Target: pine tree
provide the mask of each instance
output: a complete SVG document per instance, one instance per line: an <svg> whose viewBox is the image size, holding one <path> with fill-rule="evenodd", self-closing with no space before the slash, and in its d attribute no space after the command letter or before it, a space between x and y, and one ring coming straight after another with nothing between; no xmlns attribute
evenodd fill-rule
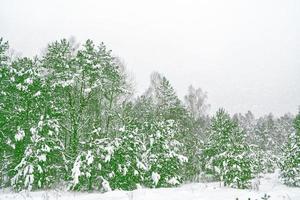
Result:
<svg viewBox="0 0 300 200"><path fill-rule="evenodd" d="M62 163L60 159L64 156L60 154L63 147L58 139L57 141L58 126L55 121L55 115L52 111L49 99L50 94L48 86L41 77L38 71L38 64L36 60L32 60L28 58L19 58L1 69L6 73L2 83L2 94L4 98L2 100L1 117L5 123L1 127L1 132L5 133L4 141L6 145L4 150L6 167L6 176L11 179L9 184L16 189L27 189L48 188L57 180L53 177L59 178L56 174L60 169L58 169Z"/></svg>
<svg viewBox="0 0 300 200"><path fill-rule="evenodd" d="M78 155L75 160L71 170L71 174L70 189L74 190L83 191L87 191L96 190L105 192L111 190L111 184L109 180L114 174L111 168L111 160L114 155L114 153L119 147L121 141L117 138L101 138L102 133L100 129L95 129L83 144L83 149Z"/></svg>
<svg viewBox="0 0 300 200"><path fill-rule="evenodd" d="M146 171L148 170L147 163L146 135L142 131L141 126L136 119L128 120L120 130L121 134L120 139L120 144L114 153L109 163L108 163L113 174L113 176L107 178L111 184L112 189L121 189L130 190L135 189L143 184L145 177Z"/></svg>
<svg viewBox="0 0 300 200"><path fill-rule="evenodd" d="M249 180L252 178L251 163L249 156L249 148L245 141L245 136L238 126L223 109L217 110L216 116L212 120L210 137L203 150L202 155L203 169L208 173L214 175L218 179L224 182L224 184L230 186L240 188L244 188L248 187Z"/></svg>
<svg viewBox="0 0 300 200"><path fill-rule="evenodd" d="M79 47L74 50L71 43L64 39L59 42L54 42L48 46L47 52L41 62L48 73L46 74L46 78L50 83L52 87L53 101L59 113L59 123L62 127L62 139L66 148L66 153L68 157L68 168L72 169L80 157L87 155L90 149L85 145L89 142L94 130L101 130L102 135L95 139L109 138L113 139L117 137L115 129L121 126L118 115L122 109L120 100L127 91L125 91L126 80L118 65L118 61L111 55L111 51L106 49L103 43L96 47L90 39L86 41L83 47ZM71 177L72 173L70 169L66 178Z"/></svg>
<svg viewBox="0 0 300 200"><path fill-rule="evenodd" d="M294 132L295 132L293 121L294 121L295 116L292 115L288 113L276 119L275 123L274 134L272 134L272 140L274 140L275 144L275 152L274 150L275 155L280 156L282 156L282 150L287 142L289 135L290 135Z"/></svg>
<svg viewBox="0 0 300 200"><path fill-rule="evenodd" d="M282 180L283 179L284 183L290 186L293 186L300 187L300 112L296 117L294 121L294 124L295 132L289 135L288 140L285 146L284 151L283 161L280 163L281 175Z"/></svg>
<svg viewBox="0 0 300 200"><path fill-rule="evenodd" d="M174 120L165 120L167 121L151 122L146 122L143 126L143 131L144 131L148 141L146 149L147 165L146 165L148 169L146 174L145 183L146 186L155 187L164 187L168 186L177 185L181 183L183 179L181 175L181 167L189 160L186 156L181 153L182 149L182 143L176 139L176 135L180 134L180 130L178 126Z"/></svg>
<svg viewBox="0 0 300 200"><path fill-rule="evenodd" d="M260 138L259 140L258 138L259 136L256 131L257 129L257 121L251 111L249 111L245 114L241 114L241 113L236 114L233 116L233 120L239 125L246 136L246 142L249 146L250 148L250 157L253 163L252 173L257 174L263 172L266 170L266 166L270 163L268 159L269 157L265 156L265 152L259 145Z"/></svg>
<svg viewBox="0 0 300 200"><path fill-rule="evenodd" d="M111 51L107 50L103 43L96 47L91 40L87 40L83 46L74 48L71 42L64 39L59 42L55 42L49 45L46 53L41 62L45 72L45 78L51 86L53 104L58 114L58 121L61 128L60 135L64 145L67 158L68 171L65 175L65 179L70 183L70 188L76 190L88 190L108 188L108 174L105 167L109 161L104 159L111 156L110 147L115 149L119 146L120 134L117 130L123 125L119 115L122 113L123 105L126 101L128 96L127 84L124 70L119 67L119 62L115 57L111 56ZM104 148L99 150L100 146ZM105 187L102 187L102 181ZM102 166L100 171L99 166Z"/></svg>
<svg viewBox="0 0 300 200"><path fill-rule="evenodd" d="M166 120L171 119L181 123L184 123L184 119L187 114L187 113L182 103L177 96L174 89L171 85L167 78L160 74L156 72L155 72L151 74L151 82L150 86L144 95L147 98L155 105L155 112L154 110L155 117L161 118Z"/></svg>
<svg viewBox="0 0 300 200"><path fill-rule="evenodd" d="M245 132L246 136L247 143L253 145L251 144L256 144L257 140L257 136L256 136L255 132L257 121L254 115L251 111L246 112L248 113L243 114L239 113L234 115L233 118L239 125L244 132Z"/></svg>
<svg viewBox="0 0 300 200"><path fill-rule="evenodd" d="M93 131L85 145L84 151L76 158L72 172L73 179L72 184L72 189L81 190L93 190L97 189L101 191L105 191L109 189L120 189L131 190L137 188L138 185L142 185L146 168L143 153L146 151L143 139L144 135L141 134L140 127L137 122L131 121L127 121L129 122L118 130L120 137L112 138L101 138L101 129Z"/></svg>
<svg viewBox="0 0 300 200"><path fill-rule="evenodd" d="M40 120L36 126L30 129L30 134L31 134L29 143L26 146L23 157L20 162L15 168L15 173L11 180L11 184L16 190L25 189L31 190L34 189L49 188L55 184L61 181L60 176L64 170L64 160L62 158L63 147L61 143L58 138L59 126L56 121L49 118L49 116L44 117L42 115Z"/></svg>
<svg viewBox="0 0 300 200"><path fill-rule="evenodd" d="M171 85L167 78L160 74L156 72L151 74L151 81L150 86L143 96L137 101L137 105L139 105L141 109L145 110L147 118L142 117L142 121L151 123L164 122L169 120L173 120L176 125L176 129L175 139L182 144L182 149L183 155L187 156L190 164L185 164L181 166L181 173L186 181L192 177L196 176L198 163L192 161L198 160L198 154L193 150L197 149L199 143L199 137L193 133L194 125L195 124L191 116L188 111L178 97L174 89ZM144 107L140 106L144 104Z"/></svg>
<svg viewBox="0 0 300 200"><path fill-rule="evenodd" d="M6 133L7 133L8 128L9 130L11 128L7 125L9 121L9 112L7 112L6 107L7 102L12 99L8 99L9 86L10 78L9 59L8 55L7 57L7 52L9 48L8 42L5 42L2 37L1 39L0 37L0 188L5 185L8 181L8 178L6 172L8 171L7 166L7 154L9 146Z"/></svg>
<svg viewBox="0 0 300 200"><path fill-rule="evenodd" d="M255 145L258 147L257 152L260 153L260 165L263 166L263 172L273 172L275 169L277 165L278 157L275 152L276 152L277 146L275 141L277 140L275 136L274 137L275 129L275 119L273 115L269 113L269 115L262 117L260 117L257 121L256 127L255 130Z"/></svg>

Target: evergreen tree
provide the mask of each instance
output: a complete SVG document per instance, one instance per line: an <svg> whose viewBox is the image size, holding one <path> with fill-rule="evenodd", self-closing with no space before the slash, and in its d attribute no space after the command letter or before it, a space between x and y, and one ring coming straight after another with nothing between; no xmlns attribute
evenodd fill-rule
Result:
<svg viewBox="0 0 300 200"><path fill-rule="evenodd" d="M102 192L111 190L110 182L109 182L108 178L110 178L115 174L111 169L110 163L115 151L120 145L120 140L117 138L114 139L110 138L101 138L102 133L100 129L95 129L87 139L83 146L84 146L83 150L79 153L72 167L71 174L70 189L74 190L83 191L89 191L93 190L104 191Z"/></svg>
<svg viewBox="0 0 300 200"><path fill-rule="evenodd" d="M197 160L198 156L194 150L197 149L199 143L199 137L195 134L193 134L194 122L191 116L188 111L180 100L177 96L175 91L166 77L156 72L151 74L151 82L149 88L141 99L146 106L144 107L146 111L148 119L143 122L165 122L168 120L172 120L175 122L177 130L176 132L175 139L182 143L182 149L183 155L187 156L189 160L193 161ZM189 162L189 164L184 164L181 168L181 172L185 180L191 179L193 177L197 174L197 165L195 161L193 165L189 165L193 162Z"/></svg>
<svg viewBox="0 0 300 200"><path fill-rule="evenodd" d="M97 48L91 40L87 40L83 47L75 50L67 40L62 40L59 42L54 42L48 46L47 52L41 62L48 73L45 78L52 84L53 100L60 114L59 119L59 123L62 127L62 136L68 157L68 165L71 170L75 163L82 154L87 154L89 149L85 149L94 130L101 130L101 136L97 136L97 139L110 137L112 139L117 136L115 130L122 125L119 119L119 113L122 108L120 100L127 91L125 90L126 80L121 71L115 58L111 55L111 51L107 50L104 44L100 44ZM70 169L68 175L72 173Z"/></svg>
<svg viewBox="0 0 300 200"><path fill-rule="evenodd" d="M249 146L245 142L245 136L238 126L223 109L220 109L212 120L211 125L211 131L209 139L205 146L203 150L202 156L203 168L206 172L214 175L218 179L224 182L224 184L230 186L240 188L244 188L248 187L249 181L252 177L252 170L251 172L252 165L251 161L249 157Z"/></svg>
<svg viewBox="0 0 300 200"><path fill-rule="evenodd" d="M274 132L272 140L274 140L274 141L276 145L274 146L275 148L274 154L278 156L282 156L282 150L287 142L289 136L294 132L295 132L293 121L294 123L294 119L296 117L292 115L288 113L276 119L275 124Z"/></svg>
<svg viewBox="0 0 300 200"><path fill-rule="evenodd" d="M7 182L8 181L7 172L8 171L7 166L7 154L9 146L7 132L11 127L7 126L8 122L10 121L9 117L10 113L6 110L7 103L12 100L8 98L9 93L8 95L10 84L10 78L9 57L7 56L7 52L9 48L8 42L5 42L2 37L1 39L0 37L0 188L4 186Z"/></svg>
<svg viewBox="0 0 300 200"><path fill-rule="evenodd" d="M182 149L182 143L176 139L176 135L180 134L180 130L175 121L173 120L167 120L165 121L158 121L146 122L143 126L143 130L147 136L147 140L146 153L145 157L148 158L146 165L148 170L146 175L145 184L146 186L155 187L164 187L173 185L177 185L181 183L183 179L180 168L188 161L187 157L181 153Z"/></svg>
<svg viewBox="0 0 300 200"><path fill-rule="evenodd" d="M280 164L281 174L281 178L283 179L284 183L290 186L293 186L300 187L300 112L296 117L294 121L294 124L295 132L289 135L289 137L284 149L284 155L283 160Z"/></svg>
<svg viewBox="0 0 300 200"><path fill-rule="evenodd" d="M246 112L248 113L243 114L239 113L234 115L233 118L239 125L246 135L246 139L248 144L256 144L257 142L257 137L255 134L255 132L257 121L255 118L254 114L250 111Z"/></svg>
<svg viewBox="0 0 300 200"><path fill-rule="evenodd" d="M59 178L63 171L65 171L64 166L65 160L61 160L63 155L60 153L64 150L62 145L58 138L59 126L55 120L50 119L48 114L45 119L43 115L40 120L36 126L30 129L30 140L26 147L24 152L23 157L20 162L15 168L15 173L11 180L11 185L18 190L25 189L31 190L33 189L48 188L63 180Z"/></svg>
<svg viewBox="0 0 300 200"><path fill-rule="evenodd" d="M96 129L88 136L89 140L85 144L84 150L77 158L73 168L73 177L72 188L79 190L92 190L96 189L104 191L112 189L123 189L127 190L134 189L143 182L145 166L142 156L145 151L144 136L142 138L140 125L129 116L123 116L124 126L117 130L119 137L114 138L110 137L103 138L102 135L101 129Z"/></svg>
<svg viewBox="0 0 300 200"><path fill-rule="evenodd" d="M134 118L130 117L123 121L128 120L126 124L118 130L120 137L114 138L108 138L98 139L94 137L98 134L101 135L101 130L95 130L90 139L86 144L85 150L77 158L74 164L72 172L72 189L81 190L91 190L96 189L105 191L108 189L134 189L141 185L152 187L158 187L176 185L182 182L182 177L180 173L180 168L188 159L180 153L182 146L180 142L175 139L178 132L176 125L173 121L169 120L165 122L158 122L152 121L141 124Z"/></svg>
<svg viewBox="0 0 300 200"><path fill-rule="evenodd" d="M253 163L255 163L253 166L252 171L256 174L263 172L267 169L270 167L265 167L272 163L273 163L273 159L271 163L269 159L271 157L264 155L267 153L259 146L260 142L259 144L260 139L258 139L259 135L258 137L256 130L257 130L257 121L251 111L249 111L245 114L241 114L241 113L236 114L233 116L233 120L239 125L246 136L246 142L249 146L250 148L250 157Z"/></svg>
<svg viewBox="0 0 300 200"><path fill-rule="evenodd" d="M112 176L108 177L107 178L111 184L112 189L121 189L130 190L135 189L140 186L144 183L146 173L148 169L147 165L147 161L146 136L142 131L141 126L136 120L133 119L129 121L119 130L121 134L119 147L116 150L109 163L110 169Z"/></svg>
<svg viewBox="0 0 300 200"><path fill-rule="evenodd" d="M263 172L273 172L275 169L277 165L278 157L275 153L277 148L276 142L274 142L278 139L274 136L275 130L275 119L273 115L269 113L269 115L262 117L261 117L257 120L257 124L255 130L255 145L258 147L257 152L260 153L261 163L259 164L263 167Z"/></svg>
<svg viewBox="0 0 300 200"><path fill-rule="evenodd" d="M5 162L7 166L7 175L11 180L10 185L16 189L33 189L50 187L56 180L54 177L59 178L55 174L61 169L58 169L62 161L59 159L64 157L59 153L64 149L57 137L59 127L55 120L55 114L52 110L49 100L50 95L48 86L39 75L37 68L37 61L26 58L20 58L13 62L6 69L2 68L5 72L6 78L2 80L6 84L0 83L5 86L2 91L3 99L3 107L1 110L1 117L5 122L1 128L1 132L5 133L4 139L6 143L4 153Z"/></svg>

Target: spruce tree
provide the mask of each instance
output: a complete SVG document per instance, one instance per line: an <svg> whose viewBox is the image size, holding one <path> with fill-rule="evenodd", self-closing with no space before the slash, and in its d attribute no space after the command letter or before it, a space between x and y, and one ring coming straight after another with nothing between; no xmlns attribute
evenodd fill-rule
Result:
<svg viewBox="0 0 300 200"><path fill-rule="evenodd" d="M120 144L114 153L109 163L108 164L113 175L107 178L111 184L110 185L112 189L117 189L132 190L140 187L143 183L145 179L145 175L148 169L147 157L146 136L142 131L141 126L137 120L133 119L126 122L123 127L119 129L120 135Z"/></svg>
<svg viewBox="0 0 300 200"><path fill-rule="evenodd" d="M73 44L64 39L60 41L52 43L48 46L46 54L41 61L44 68L47 72L46 77L52 87L53 101L59 113L59 123L62 127L61 134L68 158L68 167L69 171L66 175L66 180L72 179L72 169L81 157L87 155L91 149L87 144L91 142L91 138L99 139L108 138L112 140L117 136L116 129L122 125L119 119L118 113L121 113L121 102L119 101L126 92L124 87L126 82L123 71L119 68L117 59L111 55L111 51L106 49L105 45L102 43L97 47L91 40L87 40L82 47L73 48ZM101 130L101 135L96 135L95 130ZM89 188L86 184L83 188Z"/></svg>
<svg viewBox="0 0 300 200"><path fill-rule="evenodd" d="M274 172L275 169L277 165L278 157L275 153L277 148L276 142L274 141L278 140L274 137L275 129L275 119L273 115L269 113L269 115L261 117L257 120L257 123L255 129L255 145L258 147L257 152L260 153L260 165L264 167L262 167L263 172Z"/></svg>
<svg viewBox="0 0 300 200"><path fill-rule="evenodd" d="M282 177L284 183L290 186L293 186L300 187L300 112L296 117L294 121L294 124L295 132L289 135L288 140L285 146L284 151L283 160L280 164L281 174L281 179Z"/></svg>
<svg viewBox="0 0 300 200"><path fill-rule="evenodd" d="M6 185L8 181L7 171L8 171L7 165L8 163L7 159L7 155L9 147L8 138L7 133L11 128L11 127L7 125L9 123L10 119L10 114L7 110L7 103L13 99L8 98L10 90L9 87L11 86L10 82L10 78L9 57L7 56L7 52L9 48L8 42L4 41L3 38L0 38L0 188Z"/></svg>
<svg viewBox="0 0 300 200"><path fill-rule="evenodd" d="M146 155L147 161L146 165L148 169L146 174L145 183L146 186L155 187L164 187L168 186L177 185L181 183L183 179L181 172L181 169L188 160L188 159L185 155L181 153L183 144L176 139L176 135L180 134L180 130L178 126L174 120L167 120L165 121L159 121L145 122L143 126L143 130L148 141L146 148Z"/></svg>
<svg viewBox="0 0 300 200"><path fill-rule="evenodd" d="M157 121L163 121L172 120L175 122L177 129L176 140L183 144L182 149L183 154L188 157L189 164L184 164L181 168L181 172L185 180L189 179L195 176L198 170L196 169L198 163L194 162L198 156L194 150L198 148L199 142L199 137L193 134L194 124L195 124L188 110L180 100L170 82L166 77L161 74L155 72L151 74L151 83L149 89L145 92L145 97L148 98L148 102L150 102L154 105L152 115L153 113L153 118Z"/></svg>
<svg viewBox="0 0 300 200"><path fill-rule="evenodd" d="M57 123L55 114L51 108L50 98L51 94L49 87L39 74L38 65L37 60L32 60L28 58L19 58L1 69L5 72L5 76L1 83L2 87L2 94L4 98L2 100L1 117L5 123L1 127L1 132L5 133L4 141L6 145L4 150L6 167L6 176L10 178L10 185L17 190L22 189L28 189L49 188L57 180L59 168L63 162L61 159L63 158L62 152L63 148L58 138L58 131L59 127Z"/></svg>
<svg viewBox="0 0 300 200"><path fill-rule="evenodd" d="M213 118L211 123L209 140L205 145L202 154L203 169L209 174L211 174L228 186L240 188L244 188L248 187L249 181L252 177L251 165L251 161L249 157L249 148L245 141L245 135L238 126L223 109L220 109Z"/></svg>

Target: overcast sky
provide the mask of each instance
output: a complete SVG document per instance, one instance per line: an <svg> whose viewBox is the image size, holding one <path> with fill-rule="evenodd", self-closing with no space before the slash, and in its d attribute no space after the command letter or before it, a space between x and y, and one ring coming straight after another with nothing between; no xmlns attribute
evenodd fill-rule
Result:
<svg viewBox="0 0 300 200"><path fill-rule="evenodd" d="M116 54L124 60L128 69L134 74L138 93L144 92L149 83L149 76L152 71L162 72L171 82L180 97L185 94L190 83L208 92L208 100L211 105L211 113L219 107L223 107L231 113L244 112L251 110L258 116L272 112L277 116L287 112L296 113L300 104L300 0L294 0L205 0L176 0L111 0L107 1L95 0L25 0L0 0L0 35L10 42L10 47L20 52L25 56L32 56L41 52L48 42L63 38L75 36L77 40L82 42L89 38L98 43L102 41Z"/></svg>

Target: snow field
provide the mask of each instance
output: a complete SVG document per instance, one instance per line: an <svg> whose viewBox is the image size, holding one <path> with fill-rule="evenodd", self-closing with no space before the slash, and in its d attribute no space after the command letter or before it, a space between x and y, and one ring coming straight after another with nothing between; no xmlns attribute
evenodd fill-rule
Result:
<svg viewBox="0 0 300 200"><path fill-rule="evenodd" d="M7 191L2 191L0 194L0 200L73 200L71 199L78 200L236 200L237 197L240 200L248 200L249 197L252 200L260 200L265 194L270 195L269 200L300 200L300 188L287 187L280 182L278 178L278 173L264 175L260 180L259 190L255 190L245 189L246 190L229 188L221 186L219 182L207 183L196 183L186 184L176 188L169 188L149 189L143 188L132 191L120 191L120 190L103 193L99 193L95 192L91 193L68 192L55 190L46 191L30 192L22 191L24 192L15 193Z"/></svg>

